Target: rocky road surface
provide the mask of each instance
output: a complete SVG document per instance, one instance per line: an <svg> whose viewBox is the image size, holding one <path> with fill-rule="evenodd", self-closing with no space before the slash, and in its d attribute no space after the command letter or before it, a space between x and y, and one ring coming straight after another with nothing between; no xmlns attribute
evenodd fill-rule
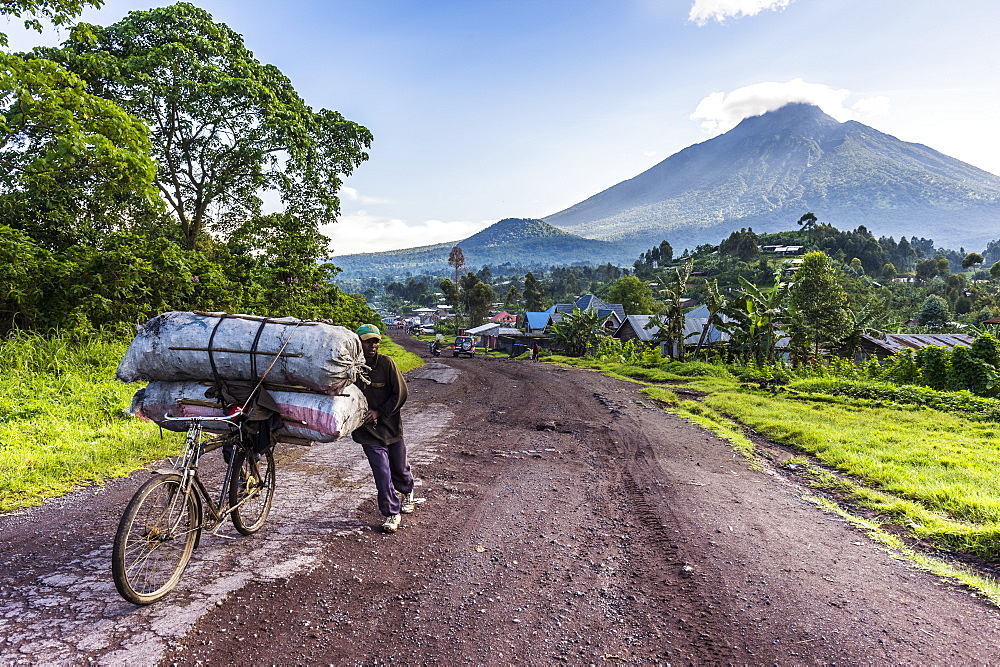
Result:
<svg viewBox="0 0 1000 667"><path fill-rule="evenodd" d="M420 503L395 535L382 535L367 463L353 442L278 449L278 494L267 525L255 537L240 538L231 527L203 539L176 591L166 601L140 608L119 599L110 578L110 549L119 515L147 472L74 494L21 514L0 517L0 663L333 664L984 664L1000 662L1000 612L962 588L915 569L806 500L795 480L765 465L757 471L719 439L662 411L632 385L583 371L524 361L445 358L410 373L405 422ZM405 339L404 344L421 354L425 344Z"/></svg>

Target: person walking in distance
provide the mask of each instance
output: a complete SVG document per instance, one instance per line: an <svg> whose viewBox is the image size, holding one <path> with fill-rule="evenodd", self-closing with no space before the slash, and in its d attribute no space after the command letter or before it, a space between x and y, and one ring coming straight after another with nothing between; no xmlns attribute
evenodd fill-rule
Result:
<svg viewBox="0 0 1000 667"><path fill-rule="evenodd" d="M392 534L399 527L402 513L412 513L415 509L413 494L414 481L407 458L400 411L407 398L407 389L404 378L391 358L378 353L382 335L375 325L364 324L355 331L360 338L366 365L370 368L369 384L359 379L356 383L366 398L369 407L362 425L352 433L353 439L361 445L371 467L378 494L377 499L379 511L386 518L381 529Z"/></svg>

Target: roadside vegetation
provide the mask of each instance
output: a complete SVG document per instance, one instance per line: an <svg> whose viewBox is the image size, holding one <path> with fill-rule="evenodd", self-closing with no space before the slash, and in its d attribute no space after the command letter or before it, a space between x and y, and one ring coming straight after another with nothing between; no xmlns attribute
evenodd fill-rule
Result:
<svg viewBox="0 0 1000 667"><path fill-rule="evenodd" d="M45 336L23 333L0 341L0 358L4 359L0 374L0 513L40 503L45 498L64 494L75 487L129 474L146 463L175 452L181 443L179 434L162 432L152 424L128 416L125 412L137 387L114 380L116 365L129 344L125 340L98 337L80 340L67 335Z"/></svg>

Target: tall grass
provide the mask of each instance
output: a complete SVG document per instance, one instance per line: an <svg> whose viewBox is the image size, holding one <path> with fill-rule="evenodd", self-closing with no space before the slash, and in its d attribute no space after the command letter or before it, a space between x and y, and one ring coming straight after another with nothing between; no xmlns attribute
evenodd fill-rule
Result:
<svg viewBox="0 0 1000 667"><path fill-rule="evenodd" d="M44 336L33 334L18 334L0 342L0 356L4 361L0 374L0 513L41 503L45 498L62 494L78 486L128 474L145 463L176 451L179 440L174 433L161 438L158 428L124 414L137 387L125 385L113 379L116 365L127 347L126 341L102 337L80 340L67 335Z"/></svg>

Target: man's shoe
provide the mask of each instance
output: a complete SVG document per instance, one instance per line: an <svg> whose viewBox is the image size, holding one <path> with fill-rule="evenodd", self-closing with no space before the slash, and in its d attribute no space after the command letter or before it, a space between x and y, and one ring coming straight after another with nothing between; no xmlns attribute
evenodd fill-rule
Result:
<svg viewBox="0 0 1000 667"><path fill-rule="evenodd" d="M383 531L387 533L395 533L401 522L401 516L397 513L386 518L382 526Z"/></svg>
<svg viewBox="0 0 1000 667"><path fill-rule="evenodd" d="M406 514L413 513L415 509L414 498L414 493L412 490L410 493L400 494L401 504L401 512Z"/></svg>

